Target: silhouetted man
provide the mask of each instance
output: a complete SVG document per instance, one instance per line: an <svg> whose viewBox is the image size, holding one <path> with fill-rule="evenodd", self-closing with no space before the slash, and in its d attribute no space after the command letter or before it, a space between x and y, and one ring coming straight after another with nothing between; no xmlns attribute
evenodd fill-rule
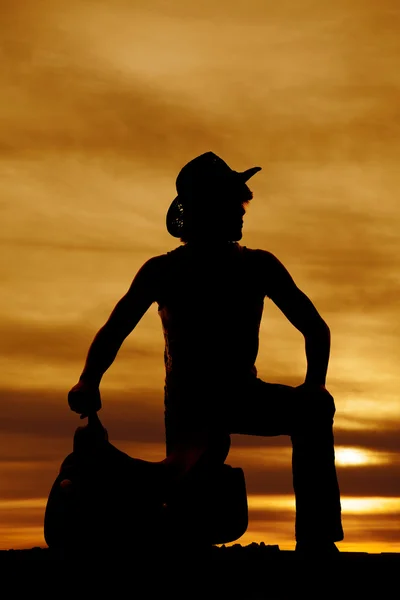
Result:
<svg viewBox="0 0 400 600"><path fill-rule="evenodd" d="M177 196L169 207L166 222L169 233L183 242L177 248L148 260L137 273L128 291L116 305L105 325L98 332L89 350L85 367L78 382L69 393L69 408L83 416L101 407L99 387L102 376L114 360L121 345L153 303L157 303L165 338L165 417L167 454L180 442L201 431L267 436L289 435L293 444L293 482L296 500L296 551L338 552L334 542L342 540L340 497L335 468L333 431L334 400L325 387L330 350L330 330L311 301L297 286L288 271L273 254L265 250L248 248L239 244L246 206L253 196L246 182L261 168L254 167L243 172L236 172L211 151L188 162L181 170L176 180ZM304 383L297 387L265 382L258 378L255 363L258 351L259 329L266 297L271 299L293 325L304 335L307 369Z"/></svg>

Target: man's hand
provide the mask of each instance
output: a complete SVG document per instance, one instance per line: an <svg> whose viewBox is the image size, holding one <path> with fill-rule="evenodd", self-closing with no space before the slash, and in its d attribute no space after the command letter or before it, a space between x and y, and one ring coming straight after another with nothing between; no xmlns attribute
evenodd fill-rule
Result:
<svg viewBox="0 0 400 600"><path fill-rule="evenodd" d="M307 382L304 383L296 387L296 389L300 395L302 399L317 402L316 406L322 401L325 405L329 407L333 417L336 411L335 405L333 397L323 384L319 384Z"/></svg>
<svg viewBox="0 0 400 600"><path fill-rule="evenodd" d="M320 396L329 397L333 400L332 396L323 384L319 384L307 382L304 383L296 387L300 394L310 396L310 395L315 396Z"/></svg>
<svg viewBox="0 0 400 600"><path fill-rule="evenodd" d="M102 408L101 399L99 388L97 384L80 381L68 392L68 403L71 410L81 415L81 419L86 418L89 413L93 413L98 411Z"/></svg>
<svg viewBox="0 0 400 600"><path fill-rule="evenodd" d="M306 381L304 383L296 387L300 391L318 393L325 393L325 392L329 393L324 384L314 383Z"/></svg>

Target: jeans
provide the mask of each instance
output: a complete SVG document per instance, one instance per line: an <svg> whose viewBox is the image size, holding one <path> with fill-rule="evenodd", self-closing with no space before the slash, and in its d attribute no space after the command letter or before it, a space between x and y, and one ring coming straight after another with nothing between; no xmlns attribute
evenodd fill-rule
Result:
<svg viewBox="0 0 400 600"><path fill-rule="evenodd" d="M238 434L264 436L288 435L292 444L292 466L293 486L296 504L295 541L319 541L336 542L344 538L341 520L340 494L335 465L333 426L335 407L333 399L328 393L318 393L308 396L299 388L286 385L265 382L254 375L234 385L224 386L218 384L205 391L198 387L191 389L187 386L182 390L166 391L166 403L165 418L167 454L171 452L175 442L182 438L187 439L191 432L206 429L222 434Z"/></svg>

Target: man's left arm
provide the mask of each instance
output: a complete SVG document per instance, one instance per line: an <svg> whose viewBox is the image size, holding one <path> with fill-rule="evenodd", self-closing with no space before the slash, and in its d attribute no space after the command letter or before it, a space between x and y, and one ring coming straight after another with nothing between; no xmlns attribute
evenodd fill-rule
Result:
<svg viewBox="0 0 400 600"><path fill-rule="evenodd" d="M301 332L305 339L305 349L307 361L307 370L305 378L305 384L315 386L325 386L330 353L330 329L310 299L296 284L286 268L275 256L269 254L266 261L267 285L267 294L295 328Z"/></svg>

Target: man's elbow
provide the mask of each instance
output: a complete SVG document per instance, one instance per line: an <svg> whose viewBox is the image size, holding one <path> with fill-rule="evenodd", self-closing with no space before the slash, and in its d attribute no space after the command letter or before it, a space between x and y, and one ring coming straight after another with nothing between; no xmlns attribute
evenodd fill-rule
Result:
<svg viewBox="0 0 400 600"><path fill-rule="evenodd" d="M313 337L324 338L330 341L330 329L328 325L325 320L320 317L307 323L302 332L305 338Z"/></svg>

